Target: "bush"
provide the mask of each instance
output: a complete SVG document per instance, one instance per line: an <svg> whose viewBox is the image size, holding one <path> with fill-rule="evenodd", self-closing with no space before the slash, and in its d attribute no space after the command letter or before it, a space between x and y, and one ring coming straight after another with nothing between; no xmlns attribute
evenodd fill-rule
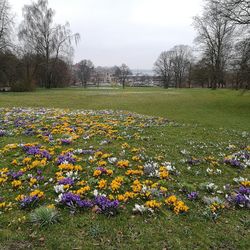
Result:
<svg viewBox="0 0 250 250"><path fill-rule="evenodd" d="M34 91L35 89L35 85L31 83L29 83L22 81L18 81L12 84L11 85L11 91L15 92L19 92Z"/></svg>

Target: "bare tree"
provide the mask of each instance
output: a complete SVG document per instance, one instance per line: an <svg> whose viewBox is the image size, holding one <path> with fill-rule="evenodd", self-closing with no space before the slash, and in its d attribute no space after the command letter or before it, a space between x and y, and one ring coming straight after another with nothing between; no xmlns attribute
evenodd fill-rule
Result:
<svg viewBox="0 0 250 250"><path fill-rule="evenodd" d="M154 70L156 74L160 77L161 81L163 84L164 88L168 88L171 82L174 82L175 86L180 88L183 84L184 80L185 80L189 81L189 85L191 85L191 79L188 79L191 77L192 57L193 59L192 52L192 48L186 45L178 45L167 51L165 51L161 53L154 65Z"/></svg>
<svg viewBox="0 0 250 250"><path fill-rule="evenodd" d="M11 35L13 27L13 16L12 16L9 4L7 0L0 0L0 52L3 51L9 47L10 47L11 43Z"/></svg>
<svg viewBox="0 0 250 250"><path fill-rule="evenodd" d="M236 89L244 89L242 88L250 89L250 39L249 37L235 44L235 52L234 59L232 64L235 75L236 85Z"/></svg>
<svg viewBox="0 0 250 250"><path fill-rule="evenodd" d="M250 23L250 1L248 0L213 0L214 3L219 5L219 8L222 16L227 19L231 21L236 24L243 25L249 25Z"/></svg>
<svg viewBox="0 0 250 250"><path fill-rule="evenodd" d="M89 60L83 60L77 64L77 74L81 82L83 87L86 88L87 86L87 82L89 81L91 74L94 70L94 64Z"/></svg>
<svg viewBox="0 0 250 250"><path fill-rule="evenodd" d="M122 64L120 67L116 67L115 72L115 76L119 78L119 79L122 84L123 89L124 89L129 75L133 74L132 73L128 66L126 64Z"/></svg>
<svg viewBox="0 0 250 250"><path fill-rule="evenodd" d="M19 30L19 39L24 42L24 46L30 50L31 52L36 54L43 58L43 64L45 68L45 87L50 88L51 86L52 72L56 62L57 62L58 57L63 55L66 50L70 51L72 41L78 42L79 38L79 34L73 34L69 28L69 24L63 25L55 25L53 20L55 13L52 9L48 7L48 0L39 0L36 2L34 2L30 5L25 5L23 9L23 15L24 19L21 24ZM56 60L51 60L51 58L55 58Z"/></svg>
<svg viewBox="0 0 250 250"><path fill-rule="evenodd" d="M220 14L219 4L209 1L208 2L202 16L198 16L194 17L194 25L198 33L196 40L201 46L203 53L203 57L207 59L211 73L210 78L211 84L213 89L215 89L219 86L224 86L224 75L226 66L229 58L229 54L232 48L233 44L233 34L235 27L227 18L223 18Z"/></svg>
<svg viewBox="0 0 250 250"><path fill-rule="evenodd" d="M192 49L187 45L177 45L171 50L173 51L172 66L174 75L175 85L177 88L181 88L183 83L186 78L187 80L189 70L191 65L192 55Z"/></svg>
<svg viewBox="0 0 250 250"><path fill-rule="evenodd" d="M172 68L173 64L173 60L174 52L172 51L163 51L158 58L154 65L154 71L160 78L164 88L168 88L170 84L171 80L173 76Z"/></svg>

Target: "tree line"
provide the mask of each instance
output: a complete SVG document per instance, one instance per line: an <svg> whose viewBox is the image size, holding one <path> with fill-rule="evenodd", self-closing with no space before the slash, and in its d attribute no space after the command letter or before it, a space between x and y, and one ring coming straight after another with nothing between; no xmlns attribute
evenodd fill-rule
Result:
<svg viewBox="0 0 250 250"><path fill-rule="evenodd" d="M54 23L55 11L48 7L48 0L39 0L23 7L23 19L18 28L17 37L19 41L15 43L16 38L13 31L14 27L14 20L8 0L0 0L0 83L2 86L6 85L11 86L12 89L18 91L26 91L34 89L36 86L49 88L66 86L70 82L71 72L70 65L73 53L73 43L77 43L81 35L72 33L69 23L63 25Z"/></svg>
<svg viewBox="0 0 250 250"><path fill-rule="evenodd" d="M232 87L237 89L242 88L250 89L250 1L246 0L204 0L205 4L202 15L194 17L193 24L197 32L197 36L195 40L197 46L193 50L190 46L182 45L177 46L167 51L163 51L158 58L154 65L155 72L160 76L162 84L166 89L170 86L181 87L186 87L195 86L206 87L214 89L222 87ZM198 56L193 56L195 51Z"/></svg>
<svg viewBox="0 0 250 250"><path fill-rule="evenodd" d="M207 87L213 89L227 87L239 89L250 89L250 2L246 0L204 0L204 9L202 13L194 18L193 24L197 34L194 47L187 45L177 45L170 49L161 53L154 64L154 71L164 88L173 87ZM15 28L14 18L8 0L0 0L0 86L9 86L15 91L25 91L32 90L36 87L43 87L47 88L68 86L73 76L77 78L85 88L92 74L96 74L96 82L101 71L96 68L90 60L83 60L73 66L72 62L73 54L73 45L79 43L80 35L71 31L69 23L63 24L54 24L55 11L48 7L48 0L39 0L23 7L23 21L18 25L17 32L13 32ZM124 88L128 77L131 72L126 63L119 66L114 66L111 71Z"/></svg>

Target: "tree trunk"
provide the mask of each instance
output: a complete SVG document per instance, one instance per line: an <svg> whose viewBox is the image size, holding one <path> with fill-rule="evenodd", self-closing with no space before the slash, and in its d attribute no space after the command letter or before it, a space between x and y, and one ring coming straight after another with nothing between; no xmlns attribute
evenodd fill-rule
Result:
<svg viewBox="0 0 250 250"><path fill-rule="evenodd" d="M46 50L46 60L45 64L46 63L45 67L46 75L45 84L46 88L50 88L50 81L49 77L50 79L49 72L49 52L47 47Z"/></svg>

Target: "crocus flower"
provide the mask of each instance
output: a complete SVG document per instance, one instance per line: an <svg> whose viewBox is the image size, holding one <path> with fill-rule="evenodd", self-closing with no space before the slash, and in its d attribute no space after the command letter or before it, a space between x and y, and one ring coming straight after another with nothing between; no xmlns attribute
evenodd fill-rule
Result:
<svg viewBox="0 0 250 250"><path fill-rule="evenodd" d="M198 197L198 192L192 192L187 195L187 196L189 200L196 200Z"/></svg>
<svg viewBox="0 0 250 250"><path fill-rule="evenodd" d="M64 178L60 180L59 179L58 184L67 185L73 185L74 184L74 180L71 178Z"/></svg>

